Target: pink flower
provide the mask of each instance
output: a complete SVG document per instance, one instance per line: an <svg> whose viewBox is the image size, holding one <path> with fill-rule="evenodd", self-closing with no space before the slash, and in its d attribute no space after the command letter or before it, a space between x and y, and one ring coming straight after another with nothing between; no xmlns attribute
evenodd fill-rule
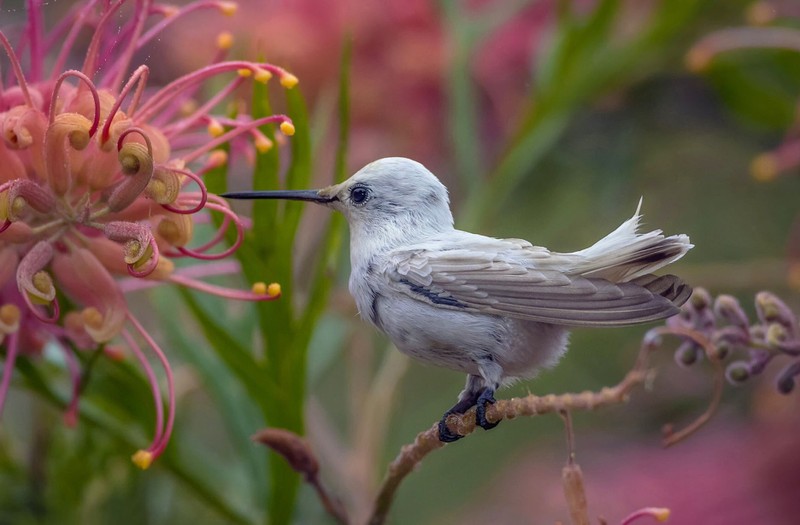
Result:
<svg viewBox="0 0 800 525"><path fill-rule="evenodd" d="M122 275L159 282L169 281L244 301L277 299L280 287L257 283L252 291L229 290L207 284L174 270L173 258L184 257L210 261L225 258L241 244L244 223L219 196L208 194L201 175L228 162L227 153L216 148L232 142L231 152L254 147L263 152L272 145L259 128L274 122L286 136L295 131L289 118L280 114L254 120L241 108L234 119L215 115L211 112L247 81L266 82L275 75L286 89L298 83L293 75L271 64L223 60L232 38L223 32L218 39L218 53L208 65L184 75L156 90L147 89L149 69L144 65L132 68L134 54L164 29L192 11L211 8L230 15L237 7L230 2L199 0L178 8L145 0L135 1L126 21L119 26L120 11L125 1L101 2L93 0L77 5L45 35L41 1L29 0L27 21L17 48L28 55L26 69L5 33L0 32L0 44L10 60L11 74L0 87L0 342L5 348L5 360L0 381L0 414L3 407L15 359L20 352L35 353L47 342L53 341L63 349L73 381L73 399L64 418L69 422L76 421L80 369L71 349L105 348L108 342L121 338L141 364L151 384L157 412L155 438L149 447L134 454L134 462L144 469L166 449L174 418L174 393L171 370L162 350L128 309L118 277ZM194 224L206 218L209 210L223 215L222 229L206 244L192 247ZM168 409L166 416L156 376L139 342L153 351L167 373ZM64 69L81 31L92 35L81 69ZM189 104L208 80L230 77L229 83L204 102ZM222 246L228 227L236 230L236 241L230 246ZM55 66L50 74L44 72L45 57L52 52ZM58 301L59 292L75 307L63 312Z"/></svg>

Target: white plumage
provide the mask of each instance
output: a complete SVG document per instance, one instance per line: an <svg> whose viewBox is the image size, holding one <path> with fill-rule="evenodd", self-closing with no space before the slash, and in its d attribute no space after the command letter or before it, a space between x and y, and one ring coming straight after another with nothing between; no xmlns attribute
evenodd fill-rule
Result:
<svg viewBox="0 0 800 525"><path fill-rule="evenodd" d="M485 405L494 402L493 393L501 384L534 375L541 367L553 365L566 349L569 326L618 326L647 322L672 316L691 293L690 287L673 275L657 277L651 273L682 257L692 247L686 235L663 236L660 230L639 234L640 211L594 245L574 253L557 253L519 239L497 239L454 229L446 187L420 163L404 158L385 158L369 164L345 182L317 191L293 192L251 192L228 195L239 198L287 198L315 201L345 213L351 229L351 266L350 288L362 317L387 334L399 350L425 362L468 373L467 384L456 405L446 413L440 424L440 438L448 442L459 438L444 425L446 416L478 404L478 423L485 428L493 427L485 418Z"/></svg>

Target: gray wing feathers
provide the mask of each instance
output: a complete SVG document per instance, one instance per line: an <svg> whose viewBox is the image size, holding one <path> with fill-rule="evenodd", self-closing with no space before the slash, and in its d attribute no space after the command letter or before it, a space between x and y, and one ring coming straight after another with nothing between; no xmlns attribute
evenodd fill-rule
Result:
<svg viewBox="0 0 800 525"><path fill-rule="evenodd" d="M409 251L396 251L391 254L386 273L397 290L419 300L434 303L441 307L490 313L555 324L578 326L609 326L634 324L664 318L677 313L679 305L688 298L691 289L675 276L641 276L630 282L615 283L606 279L579 275L571 275L552 269L530 268L509 259L508 255L489 251L453 250L443 252L417 249Z"/></svg>

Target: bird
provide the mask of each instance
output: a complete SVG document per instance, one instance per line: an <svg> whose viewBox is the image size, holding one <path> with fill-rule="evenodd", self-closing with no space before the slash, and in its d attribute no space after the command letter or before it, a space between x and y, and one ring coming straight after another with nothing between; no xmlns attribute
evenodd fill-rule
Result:
<svg viewBox="0 0 800 525"><path fill-rule="evenodd" d="M438 424L439 440L449 443L463 437L447 427L447 417L476 407L476 424L487 430L496 426L485 414L499 387L534 377L540 369L554 366L566 351L571 327L616 327L650 322L676 315L693 289L676 275L657 276L652 273L684 256L693 247L687 235L664 236L660 230L639 233L641 199L634 215L590 247L571 253L559 253L518 238L495 238L455 229L447 188L421 163L403 157L388 157L370 163L343 182L318 190L232 191L221 196L231 199L283 199L313 202L343 213L349 223L351 270L349 288L362 318L387 335L398 350L420 361L467 374L466 383L455 404L445 412Z"/></svg>

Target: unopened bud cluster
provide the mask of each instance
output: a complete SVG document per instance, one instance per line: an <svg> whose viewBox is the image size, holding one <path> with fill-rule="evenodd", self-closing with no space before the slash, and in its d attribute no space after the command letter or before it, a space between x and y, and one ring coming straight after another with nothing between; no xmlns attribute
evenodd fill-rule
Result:
<svg viewBox="0 0 800 525"><path fill-rule="evenodd" d="M681 313L667 321L667 327L678 328L675 333L683 340L675 353L676 363L686 366L694 364L710 351L713 358L726 361L726 379L733 384L741 384L753 377L761 374L773 360L785 362L777 376L776 385L779 392L786 394L794 389L797 377L800 373L800 332L797 315L779 298L770 292L762 291L755 295L755 320L751 320L735 297L723 294L714 298L704 289L698 288L687 303L682 307ZM679 330L687 330L698 337L681 336ZM705 341L709 344L704 348L698 341Z"/></svg>

